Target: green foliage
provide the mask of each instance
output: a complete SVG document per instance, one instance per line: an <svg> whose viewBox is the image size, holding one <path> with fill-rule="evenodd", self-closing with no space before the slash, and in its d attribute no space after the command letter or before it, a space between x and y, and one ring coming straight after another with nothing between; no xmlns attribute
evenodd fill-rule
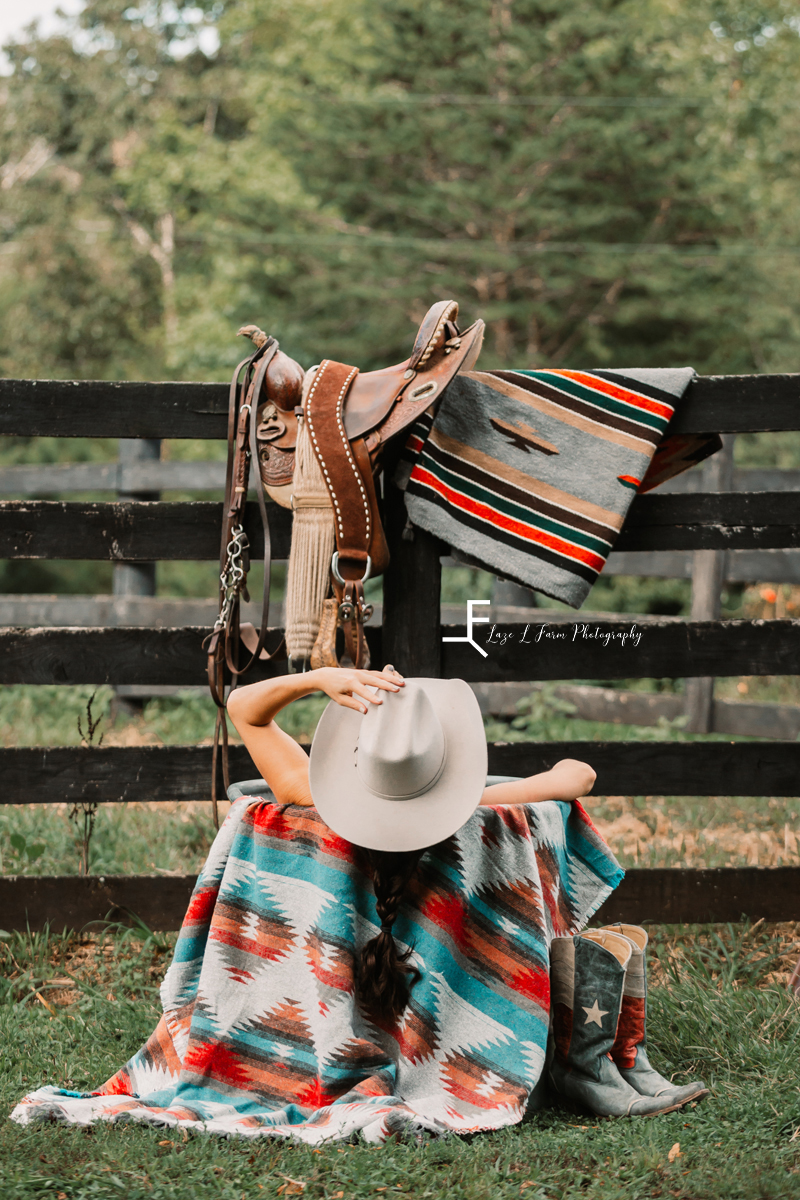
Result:
<svg viewBox="0 0 800 1200"><path fill-rule="evenodd" d="M560 9L539 0L356 0L251 0L204 5L87 0L80 38L31 38L9 52L15 72L5 81L0 136L3 167L0 361L8 375L222 378L236 359L235 328L255 318L280 333L285 348L308 365L324 354L376 366L404 356L414 323L429 302L449 293L488 321L487 364L693 364L701 370L746 371L792 366L798 329L793 303L798 274L796 217L797 131L792 109L800 49L795 23L779 0L748 13L732 0L705 0L688 11L665 0L607 0ZM210 22L219 29L220 51L208 56L195 46L197 31Z"/></svg>
<svg viewBox="0 0 800 1200"><path fill-rule="evenodd" d="M508 722L493 718L485 718L486 740L511 742L528 741L650 741L727 740L725 734L689 734L684 731L685 717L681 716L671 721L661 716L656 725L640 726L575 718L576 706L557 695L558 683L545 682L537 686L530 696L519 701L516 706L518 714Z"/></svg>
<svg viewBox="0 0 800 1200"><path fill-rule="evenodd" d="M5 746L58 745L80 745L81 737L78 727L78 719L84 714L86 704L95 691L91 686L64 687L56 685L18 685L0 687L0 738ZM109 686L96 689L95 713L107 715L114 692Z"/></svg>
<svg viewBox="0 0 800 1200"><path fill-rule="evenodd" d="M488 572L468 567L444 567L442 571L441 600L443 604L465 604L470 599L491 599L494 577Z"/></svg>
<svg viewBox="0 0 800 1200"><path fill-rule="evenodd" d="M214 831L209 804L201 794L197 801L177 808L173 805L108 804L98 809L92 836L90 870L93 875L194 873L200 870L213 840ZM75 875L80 873L80 855L64 804L29 806L0 806L0 874L49 875ZM14 839L24 840L26 847L38 853L23 856L14 849Z"/></svg>
<svg viewBox="0 0 800 1200"><path fill-rule="evenodd" d="M13 854L20 866L32 862L41 857L46 848L45 843L41 842L29 843L24 835L20 833L9 833L8 840ZM11 855L11 870L14 874L14 859Z"/></svg>

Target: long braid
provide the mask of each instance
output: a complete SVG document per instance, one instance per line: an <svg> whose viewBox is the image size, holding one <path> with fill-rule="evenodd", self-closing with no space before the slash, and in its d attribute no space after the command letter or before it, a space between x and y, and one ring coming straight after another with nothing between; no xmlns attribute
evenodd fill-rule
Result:
<svg viewBox="0 0 800 1200"><path fill-rule="evenodd" d="M411 988L420 978L420 972L407 962L413 950L400 951L391 932L400 906L403 902L408 884L424 851L408 852L367 851L376 900L376 909L381 921L381 932L364 946L357 969L357 997L366 1012L380 1018L395 1019L401 1015L408 1002Z"/></svg>

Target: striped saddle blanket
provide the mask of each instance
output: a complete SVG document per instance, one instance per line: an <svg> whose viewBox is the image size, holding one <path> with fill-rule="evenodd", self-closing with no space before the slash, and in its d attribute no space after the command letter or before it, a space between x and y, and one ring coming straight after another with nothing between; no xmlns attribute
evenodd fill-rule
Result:
<svg viewBox="0 0 800 1200"><path fill-rule="evenodd" d="M147 1043L99 1090L85 1095L45 1086L26 1096L10 1115L21 1124L52 1120L83 1126L94 1121L134 1121L234 1135L280 1137L313 1144L360 1135L372 1143L397 1135L488 1130L520 1122L543 1067L549 1015L549 945L552 937L577 932L621 879L621 870L579 803L552 802L522 807L480 808L455 836L425 852L394 930L422 974L400 1021L379 1025L367 1020L354 1000L354 964L362 946L379 932L374 895L355 848L332 833L312 808L280 805L266 798L242 797L228 813L197 883L162 990L163 1015Z"/></svg>
<svg viewBox="0 0 800 1200"><path fill-rule="evenodd" d="M606 562L637 491L646 491L713 453L722 445L717 435L674 435L661 442L677 403L695 374L691 368L614 371L546 370L472 372L458 376L449 386L434 417L427 415L413 426L397 482L406 485L406 507L411 522L441 538L463 558L577 608L581 605Z"/></svg>

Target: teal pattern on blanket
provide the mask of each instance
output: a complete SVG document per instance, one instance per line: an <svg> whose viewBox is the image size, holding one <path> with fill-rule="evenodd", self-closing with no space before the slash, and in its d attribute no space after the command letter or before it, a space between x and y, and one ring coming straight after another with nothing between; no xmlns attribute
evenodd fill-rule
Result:
<svg viewBox="0 0 800 1200"><path fill-rule="evenodd" d="M457 834L424 854L394 929L399 942L413 947L413 960L423 975L398 1023L377 1025L362 1015L354 998L354 965L361 947L378 932L374 895L358 850L332 833L312 808L278 805L268 794L265 798L242 797L230 810L198 881L161 992L163 1016L147 1043L98 1091L81 1096L45 1086L25 1097L11 1115L19 1123L53 1119L69 1123L130 1120L230 1134L290 1138L312 1144L359 1135L374 1143L393 1135L492 1130L521 1120L544 1064L549 1012L549 946L551 939L578 931L621 879L622 871L580 805L556 802L518 807L479 808Z"/></svg>

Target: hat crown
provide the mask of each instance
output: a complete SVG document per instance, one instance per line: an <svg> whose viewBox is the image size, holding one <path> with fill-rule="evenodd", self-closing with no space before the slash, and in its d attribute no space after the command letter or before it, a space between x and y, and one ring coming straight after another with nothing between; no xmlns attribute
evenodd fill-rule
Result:
<svg viewBox="0 0 800 1200"><path fill-rule="evenodd" d="M369 706L361 724L357 748L357 770L362 783L373 794L388 799L397 800L412 799L430 789L440 776L445 762L446 742L441 722L429 697L423 688L409 682L396 693L382 693L383 704Z"/></svg>

